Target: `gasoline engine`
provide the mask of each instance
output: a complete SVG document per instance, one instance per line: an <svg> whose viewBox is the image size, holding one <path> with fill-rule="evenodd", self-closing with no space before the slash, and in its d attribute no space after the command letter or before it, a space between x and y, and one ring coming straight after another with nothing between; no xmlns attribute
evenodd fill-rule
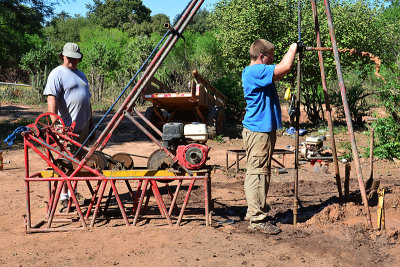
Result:
<svg viewBox="0 0 400 267"><path fill-rule="evenodd" d="M299 152L300 157L311 161L320 159L321 160L333 160L332 155L332 154L328 152L323 152L327 149L326 148L322 142L326 140L325 136L311 136L306 138L305 142L302 143Z"/></svg>
<svg viewBox="0 0 400 267"><path fill-rule="evenodd" d="M208 152L210 148L203 144L208 140L207 128L205 124L195 123L184 125L181 123L168 123L163 126L162 137L163 145L177 157L180 163L182 163L187 169L194 170L203 168L208 158ZM150 169L156 169L179 168L179 164L174 164L173 160L167 156L163 149L158 149L151 154L148 160L147 167Z"/></svg>

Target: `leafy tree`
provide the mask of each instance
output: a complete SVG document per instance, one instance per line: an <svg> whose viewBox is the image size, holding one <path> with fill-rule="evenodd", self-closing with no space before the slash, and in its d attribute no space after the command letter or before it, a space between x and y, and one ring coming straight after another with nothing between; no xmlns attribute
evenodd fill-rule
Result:
<svg viewBox="0 0 400 267"><path fill-rule="evenodd" d="M380 82L376 88L379 98L382 102L389 116L393 117L396 122L400 125L400 68L394 71L389 68L383 68L382 73L386 79L386 83Z"/></svg>
<svg viewBox="0 0 400 267"><path fill-rule="evenodd" d="M46 66L51 69L58 65L58 52L51 46L47 44L42 44L37 47L31 50L27 53L23 55L20 65L22 69L27 71L31 74L39 73L43 73Z"/></svg>
<svg viewBox="0 0 400 267"><path fill-rule="evenodd" d="M94 5L86 5L89 10L88 14L89 18L93 20L97 24L103 27L108 28L117 28L121 30L123 29L130 28L134 24L139 24L145 21L150 21L150 16L151 10L145 6L141 0L107 0L103 1L99 0L94 0Z"/></svg>
<svg viewBox="0 0 400 267"><path fill-rule="evenodd" d="M47 80L48 75L51 70L58 64L58 54L54 48L48 44L44 45L42 44L27 53L22 57L20 65L22 69L28 71L31 79L30 83L34 91L36 91L38 100L43 100L43 93Z"/></svg>
<svg viewBox="0 0 400 267"><path fill-rule="evenodd" d="M295 40L296 26L295 14L296 9L295 1L268 1L256 0L252 1L224 0L217 3L214 11L212 15L212 20L216 28L215 32L217 41L221 44L221 56L220 60L226 77L220 80L229 81L229 85L233 86L228 90L233 97L229 101L229 106L234 108L239 121L245 109L238 110L234 107L243 107L245 106L241 84L241 72L245 66L249 63L249 47L253 41L259 38L265 38L275 44L275 55L276 61L279 61L289 44ZM227 114L233 114L232 111Z"/></svg>
<svg viewBox="0 0 400 267"><path fill-rule="evenodd" d="M297 32L297 1L287 0L283 1L241 0L222 0L216 4L212 17L216 29L216 36L221 45L221 59L224 63L225 73L232 72L236 78L237 88L231 88L237 95L241 95L240 80L242 70L249 62L248 50L250 45L255 39L264 38L275 44L275 61L279 62L289 46L298 39ZM364 0L356 1L350 1L332 0L331 5L332 13L338 46L340 48L355 48L360 51L366 51L374 53L379 47L375 33L375 25L377 12L375 8L371 6L369 1ZM317 53L308 51L303 58L301 84L303 94L302 102L309 119L314 122L319 121L321 114L321 108L324 101L320 89L320 74ZM307 46L315 46L315 36L311 6L305 0L302 4L301 37ZM341 63L344 70L346 67L359 69L358 77L362 79L372 72L373 67L368 58L363 59L353 55L341 54ZM325 11L322 1L318 1L318 15L320 23L320 30L323 46L329 47L331 46ZM324 53L325 67L327 79L336 80L336 71L334 59L332 53ZM295 87L295 70L283 80ZM355 86L354 89L362 89L365 87ZM234 103L239 106L244 103Z"/></svg>
<svg viewBox="0 0 400 267"><path fill-rule="evenodd" d="M138 71L142 64L143 64L154 48L157 42L161 37L158 33L154 33L151 37L142 35L136 36L134 38L130 38L123 50L120 62L120 69L126 71L129 75L131 77Z"/></svg>
<svg viewBox="0 0 400 267"><path fill-rule="evenodd" d="M66 42L73 42L77 43L80 42L80 32L83 28L90 27L90 23L88 19L80 16L71 17L66 12L61 12L50 21L44 29L45 35L53 46L60 51Z"/></svg>
<svg viewBox="0 0 400 267"><path fill-rule="evenodd" d="M189 24L187 30L189 30L194 33L199 33L203 34L207 31L208 31L212 30L213 26L211 21L210 18L210 13L207 9L203 8L198 11L195 15L192 20Z"/></svg>
<svg viewBox="0 0 400 267"><path fill-rule="evenodd" d="M150 21L145 21L139 24L140 23L128 23L124 24L124 31L131 37L139 35L146 35L148 36L155 32L160 34L164 34L167 30L164 26L165 23L169 23L169 17L164 14L157 14L153 16L152 16Z"/></svg>
<svg viewBox="0 0 400 267"><path fill-rule="evenodd" d="M374 89L377 92L381 105L385 108L387 116L378 120L377 125L376 132L377 141L375 145L374 152L379 158L384 158L391 159L396 158L400 159L400 71L400 19L400 1L392 1L390 5L384 6L378 14L375 24L377 39L381 44L377 51L384 64L381 70L381 74L385 79L387 83L375 80Z"/></svg>
<svg viewBox="0 0 400 267"><path fill-rule="evenodd" d="M203 35L199 33L193 33L187 30L184 34L185 40L181 39L179 40L166 59L160 71L162 74L162 78L170 87L178 89L182 91L187 90L187 86L191 78L191 73L194 69L198 70L200 74L211 81L215 80L223 75L219 72L223 69L217 66L221 66L219 57L220 53L217 41L213 33L207 32Z"/></svg>
<svg viewBox="0 0 400 267"><path fill-rule="evenodd" d="M163 35L166 31L165 27L163 26L167 23L170 23L169 17L167 15L163 14L157 14L151 17L152 33L157 33Z"/></svg>
<svg viewBox="0 0 400 267"><path fill-rule="evenodd" d="M374 153L378 158L385 159L389 159L391 160L395 158L400 159L400 135L398 134L400 130L400 125L393 117L389 116L384 118L379 119L376 130L375 129L376 136L378 140L374 147Z"/></svg>
<svg viewBox="0 0 400 267"><path fill-rule="evenodd" d="M123 32L117 29L105 29L98 27L100 28L86 28L82 30L81 35L82 42L81 46L82 52L84 56L80 68L85 72L88 77L90 90L92 91L93 98L97 101L101 100L108 81L109 80L115 77L115 73L119 68L119 64L122 54L123 47L127 44L128 38Z"/></svg>
<svg viewBox="0 0 400 267"><path fill-rule="evenodd" d="M375 25L376 33L375 31L377 46L376 55L378 55L387 66L391 68L392 71L397 71L400 67L400 18L400 1L391 1L391 4L383 7L378 13L377 18L375 21Z"/></svg>
<svg viewBox="0 0 400 267"><path fill-rule="evenodd" d="M51 5L54 1L22 0L4 0L0 2L0 68L9 67L17 65L22 55L26 52L30 50L32 38L29 36L36 35L40 35L44 18L52 12L52 8Z"/></svg>
<svg viewBox="0 0 400 267"><path fill-rule="evenodd" d="M359 77L360 73L360 69L346 69L344 72L344 78L346 86L346 90L347 100L352 120L355 124L361 126L364 124L363 117L372 115L370 111L373 107L373 103L371 101L371 96L375 93L371 87L372 79L377 79L371 74L362 81L361 81ZM330 92L330 99L332 106L336 108L336 115L338 120L345 120L345 115L344 110L342 102L341 93L339 86L337 82L332 80L329 84Z"/></svg>

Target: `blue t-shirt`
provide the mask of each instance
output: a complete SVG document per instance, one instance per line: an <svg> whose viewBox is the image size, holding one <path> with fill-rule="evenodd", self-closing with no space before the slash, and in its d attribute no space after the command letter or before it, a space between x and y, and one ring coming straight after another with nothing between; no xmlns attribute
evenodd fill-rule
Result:
<svg viewBox="0 0 400 267"><path fill-rule="evenodd" d="M77 69L75 70L71 70L61 64L50 72L43 95L52 95L56 97L58 113L63 120L66 126L70 126L74 120L76 124L74 131L79 132L87 126L91 118L90 101L91 95L89 89L88 82L83 72Z"/></svg>
<svg viewBox="0 0 400 267"><path fill-rule="evenodd" d="M254 65L248 66L243 70L242 77L242 84L244 92L244 96L247 104L246 108L246 112L243 122L242 120L243 126L249 130L256 132L271 132L276 130L282 128L281 111L279 99L273 80L273 76L275 65L256 64Z"/></svg>

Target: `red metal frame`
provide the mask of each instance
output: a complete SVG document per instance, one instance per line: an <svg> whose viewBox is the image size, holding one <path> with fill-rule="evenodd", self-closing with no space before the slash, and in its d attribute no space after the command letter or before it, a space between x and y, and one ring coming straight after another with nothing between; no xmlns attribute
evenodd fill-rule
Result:
<svg viewBox="0 0 400 267"><path fill-rule="evenodd" d="M26 233L74 230L86 230L88 220L95 206L89 227L94 227L107 184L111 185L109 197L113 192L126 225L130 226L130 223L116 186L116 181L124 180L133 201L132 214L135 214L133 225L137 224L142 211L143 197L151 191L155 198L161 214L166 220L168 224L172 225L172 210L177 207L176 202L182 183L188 180L189 186L175 225L180 225L194 185L197 180L202 180L204 184L205 200L205 211L206 225L208 225L210 190L210 179L209 170L195 175L191 172L179 161L177 157L166 148L131 116L130 112L134 111L142 118L141 114L134 108L136 100L179 38L192 18L205 0L192 0L176 24L174 30L157 53L139 80L135 85L121 106L95 142L93 146L88 148L74 140L73 125L67 128L56 114L47 113L40 115L34 124L28 125L29 131L23 132L24 140L25 176L27 213L26 220ZM129 119L178 164L182 167L186 174L179 176L125 176L121 177L113 176L106 176L100 171L85 165L95 151L102 151L107 144L113 133L119 125L125 116ZM30 182L48 182L48 192L49 196L47 210L45 218L32 227ZM54 222L72 222L66 219L60 220L55 218L57 206L64 183L68 187L72 200L69 205L74 204L79 220L82 227L60 227L52 228ZM43 172L38 172L31 175L29 171L29 149L34 151L55 173L49 177L43 177ZM92 195L89 206L83 213L75 194L75 190L79 181L85 181ZM174 194L168 211L159 189L157 181L177 181L178 185ZM77 165L70 175L65 172L54 163L55 159L65 159ZM67 148L67 144L72 144L87 152L83 159L77 159ZM136 195L132 190L130 181L138 181ZM51 116L54 116L61 126L52 123ZM97 181L94 191L91 185L91 181ZM145 123L155 128L148 120L144 120ZM81 175L81 170L86 170L85 176ZM45 230L39 227L47 223ZM109 207L107 203L104 212Z"/></svg>
<svg viewBox="0 0 400 267"><path fill-rule="evenodd" d="M80 164L79 160L72 157L65 152L61 151L56 147L51 146L39 138L35 136L33 132L28 131L23 133L24 137L24 153L26 165L26 178L25 176L26 190L27 208L26 229L27 233L37 232L75 230L79 229L83 230L87 230L87 221L90 217L93 206L96 206L91 219L90 227L94 226L100 207L107 183L110 183L111 187L110 192L113 192L126 225L130 225L129 219L127 215L116 186L116 181L124 180L127 186L132 199L133 205L132 214L135 214L133 225L136 225L140 216L144 197L150 190L154 195L161 214L167 221L171 227L173 223L171 218L172 210L177 207L176 202L182 184L185 180L189 182L189 186L177 220L175 225L180 225L194 185L197 180L202 180L204 183L205 205L205 213L206 225L209 225L208 216L209 212L210 186L210 181L209 170L200 175L164 176L106 176L101 172L86 165L81 166L90 174L87 176L78 176L76 171L69 176L58 167L52 160L53 156L46 156L56 154L59 156ZM49 182L53 187L49 186L49 202L45 219L37 224L40 226L47 222L46 230L31 226L30 186L30 182L39 182ZM62 188L65 182L70 192L74 204L82 226L77 228L75 227L67 228L63 227L52 229L52 225L55 220L56 210ZM91 181L98 181L95 190L91 189L92 195L89 206L85 211L85 217L74 192L78 181L84 181L88 183ZM53 170L53 172L59 176L43 177L42 173L38 172L31 175L29 172L29 148L42 158ZM178 181L178 185L172 198L168 211L158 187L157 181ZM55 130L51 127L42 130L46 137L50 132L58 140L64 138L69 139L68 134L63 134ZM129 183L131 181L138 181L136 194L134 194ZM45 152L43 152L36 146L41 145ZM140 198L138 203L139 194Z"/></svg>

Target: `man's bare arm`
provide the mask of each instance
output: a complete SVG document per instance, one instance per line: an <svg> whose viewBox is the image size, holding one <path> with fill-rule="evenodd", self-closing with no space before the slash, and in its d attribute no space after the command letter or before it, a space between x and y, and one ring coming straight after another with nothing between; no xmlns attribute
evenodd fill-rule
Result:
<svg viewBox="0 0 400 267"><path fill-rule="evenodd" d="M48 107L48 112L54 113L57 114L57 104L56 97L52 95L48 95L47 97ZM52 122L55 122L56 118L53 116L51 116Z"/></svg>
<svg viewBox="0 0 400 267"><path fill-rule="evenodd" d="M288 52L285 55L281 61L281 62L276 65L274 70L273 81L278 81L284 77L287 73L289 73L292 67L295 56L296 55L297 45L296 43L293 43L289 48Z"/></svg>

